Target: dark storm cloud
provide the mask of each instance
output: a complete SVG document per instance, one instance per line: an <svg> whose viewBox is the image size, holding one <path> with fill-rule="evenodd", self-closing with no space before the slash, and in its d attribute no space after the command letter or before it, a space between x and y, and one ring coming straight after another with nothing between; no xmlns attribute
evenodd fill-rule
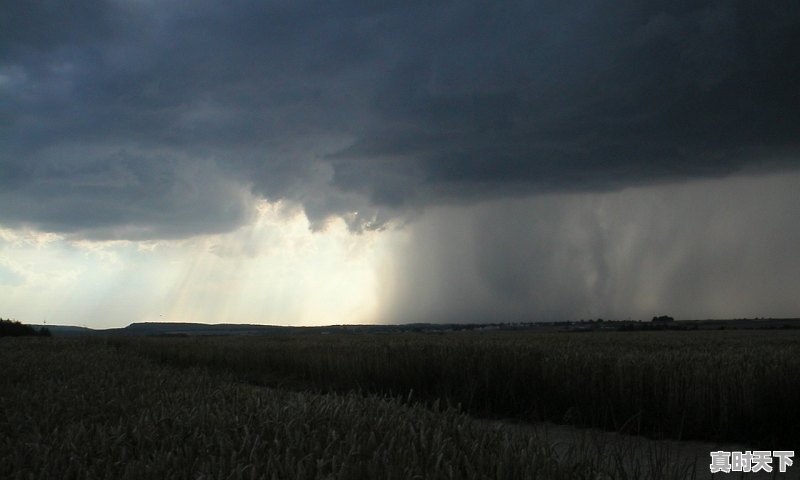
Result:
<svg viewBox="0 0 800 480"><path fill-rule="evenodd" d="M797 165L800 94L796 86L800 65L790 59L800 47L800 6L786 1L755 6L749 2L705 2L632 4L567 2L558 7L531 6L528 12L504 3L451 9L421 35L427 48L415 50L384 79L376 99L382 121L337 156L337 183L346 188L360 189L372 195L374 201L391 204L412 196L455 188L464 191L478 184L478 193L495 193L515 184L525 191L602 189L706 175L723 175L760 163ZM379 180L394 175L415 181L389 183L389 191L399 190L404 194L386 196Z"/></svg>
<svg viewBox="0 0 800 480"><path fill-rule="evenodd" d="M389 218L426 205L543 191L617 189L628 185L723 175L741 170L797 167L800 63L793 60L800 49L800 5L789 0L774 2L451 2L203 2L157 1L2 2L0 33L0 223L100 236L181 236L232 229L250 217L252 195L300 202L316 227L330 215L344 215L353 229L379 227Z"/></svg>
<svg viewBox="0 0 800 480"><path fill-rule="evenodd" d="M35 181L22 181L20 186L9 185L0 195L3 206L4 222L13 225L33 224L41 229L92 238L180 238L202 232L217 232L230 230L247 221L252 213L252 199L234 182L219 174L219 169L210 162L157 156L151 153L145 157L127 151L103 150L92 151L84 147L72 148L62 146L55 152L43 152L37 159L36 165L25 174Z"/></svg>
<svg viewBox="0 0 800 480"><path fill-rule="evenodd" d="M0 4L4 15L0 19L0 51L4 55L16 55L20 57L33 53L45 53L66 45L87 45L109 36L115 27L116 20L110 4L93 0L77 0L68 2L54 2L40 1L22 2L11 0L3 0Z"/></svg>

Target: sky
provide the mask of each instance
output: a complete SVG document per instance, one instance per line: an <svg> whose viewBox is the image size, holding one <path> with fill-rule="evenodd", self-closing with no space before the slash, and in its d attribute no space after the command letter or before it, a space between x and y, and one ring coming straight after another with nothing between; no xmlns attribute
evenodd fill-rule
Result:
<svg viewBox="0 0 800 480"><path fill-rule="evenodd" d="M310 325L360 323L548 321L592 318L643 319L666 314L679 318L800 317L800 81L800 2L776 1L413 1L74 0L69 2L0 0L0 305L0 316L29 323L72 324L105 329L145 321Z"/></svg>

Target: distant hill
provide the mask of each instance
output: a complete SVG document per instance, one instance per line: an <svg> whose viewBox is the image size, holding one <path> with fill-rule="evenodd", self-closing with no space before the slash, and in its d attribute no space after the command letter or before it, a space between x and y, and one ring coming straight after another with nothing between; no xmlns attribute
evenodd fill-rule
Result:
<svg viewBox="0 0 800 480"><path fill-rule="evenodd" d="M225 336L236 335L243 336L266 335L280 335L304 333L341 333L361 331L369 331L373 332L406 330L409 326L351 325L316 327L296 327L244 324L211 324L167 322L137 322L123 328L97 329L75 326L47 325L53 335L58 336ZM43 325L31 325L37 328Z"/></svg>
<svg viewBox="0 0 800 480"><path fill-rule="evenodd" d="M123 328L101 329L93 329L84 327L70 326L47 325L54 336L226 336L235 335L244 336L301 334L318 333L380 333L403 332L436 332L460 330L474 330L497 329L501 328L501 324L439 324L421 323L401 325L337 325L314 327L302 327L244 324L215 324L164 322L136 322Z"/></svg>
<svg viewBox="0 0 800 480"><path fill-rule="evenodd" d="M613 320L597 320L562 322L533 322L509 324L494 323L478 324L443 324L421 323L398 325L336 325L316 327L300 327L246 324L213 324L166 322L143 322L133 323L123 328L97 329L75 326L47 325L30 325L37 329L44 326L55 336L240 336L307 334L332 334L387 333L410 332L435 333L457 331L518 330L548 330L571 331L604 330L626 331L635 330L688 330L800 328L800 319L782 319L762 318L757 319L699 320L678 320L664 324L655 324L649 321Z"/></svg>
<svg viewBox="0 0 800 480"><path fill-rule="evenodd" d="M96 329L78 326L46 325L54 336L188 336L211 335L260 335L280 333L287 333L300 327L287 327L258 325L228 324L173 323L145 322L131 324L124 328ZM44 325L31 325L38 328Z"/></svg>
<svg viewBox="0 0 800 480"><path fill-rule="evenodd" d="M115 330L113 334L145 336L160 335L188 336L213 335L257 335L291 333L303 327L288 327L264 325L238 324L213 324L165 322L143 322L141 323L134 323L122 329Z"/></svg>
<svg viewBox="0 0 800 480"><path fill-rule="evenodd" d="M84 327L78 326L50 325L36 324L30 324L34 329L46 328L55 336L79 336L98 335L106 330L96 330Z"/></svg>

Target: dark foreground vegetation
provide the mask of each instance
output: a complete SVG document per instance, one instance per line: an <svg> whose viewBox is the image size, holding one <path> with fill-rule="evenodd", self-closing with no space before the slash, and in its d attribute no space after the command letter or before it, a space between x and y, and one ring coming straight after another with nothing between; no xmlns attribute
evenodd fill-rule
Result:
<svg viewBox="0 0 800 480"><path fill-rule="evenodd" d="M478 416L551 421L668 438L759 443L763 445L796 445L800 424L800 332L792 330L752 331L536 333L519 332L369 335L312 335L275 337L159 338L114 340L118 346L134 350L156 360L183 367L208 367L251 383L322 392L355 390L365 393L410 397L430 403L437 400Z"/></svg>
<svg viewBox="0 0 800 480"><path fill-rule="evenodd" d="M244 371L265 373L283 363L278 372L294 372L311 380L347 368L366 390L368 376L385 374L386 359L397 358L401 383L408 380L417 364L409 358L431 359L429 349L445 346L443 356L463 354L460 342L449 346L408 337L385 344L373 338L290 341L284 344L255 339L142 341L131 345L95 339L2 338L0 342L0 479L143 479L147 478L214 479L560 479L693 478L692 466L674 461L666 447L641 451L590 442L559 446L530 432L491 427L453 409L384 396L350 393L328 394L259 387L236 382L236 377ZM434 368L414 372L428 380L442 370ZM157 357L191 367L182 370L152 359ZM232 374L195 367L206 365L225 366ZM484 346L477 346L476 361L485 360ZM343 371L335 375L335 383L344 381ZM363 362L378 364L373 372ZM153 358L136 354L131 346Z"/></svg>

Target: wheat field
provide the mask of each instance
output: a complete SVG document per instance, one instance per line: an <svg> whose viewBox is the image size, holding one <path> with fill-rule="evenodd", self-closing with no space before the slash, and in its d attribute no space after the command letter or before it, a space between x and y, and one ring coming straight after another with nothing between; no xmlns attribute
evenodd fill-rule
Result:
<svg viewBox="0 0 800 480"><path fill-rule="evenodd" d="M783 448L796 437L800 348L796 332L644 332L576 334L526 334L501 332L474 334L308 335L252 337L76 339L60 338L0 338L0 479L100 478L345 479L375 478L488 479L670 479L705 478L696 459L675 458L668 442L629 444L595 441L589 435L564 443L530 428L509 428L507 420L556 422L659 437L734 440L744 438Z"/></svg>

